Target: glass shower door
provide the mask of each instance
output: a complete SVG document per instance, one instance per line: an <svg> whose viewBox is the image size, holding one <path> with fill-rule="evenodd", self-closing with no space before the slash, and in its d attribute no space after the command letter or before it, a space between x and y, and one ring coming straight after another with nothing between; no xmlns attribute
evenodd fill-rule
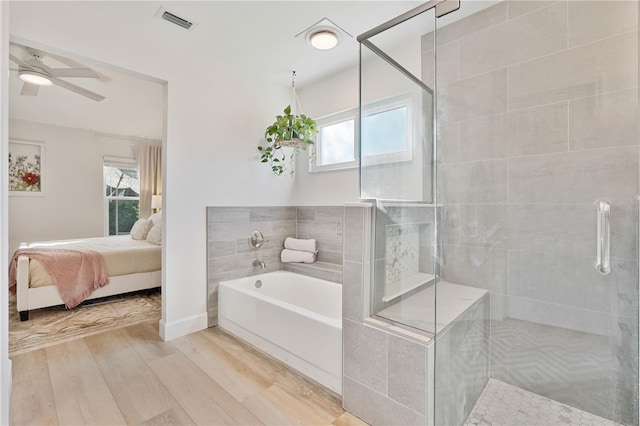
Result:
<svg viewBox="0 0 640 426"><path fill-rule="evenodd" d="M436 355L435 424L530 424L638 424L638 197L639 193L638 34L638 3L622 1L496 2L462 2L460 10L435 22L437 151L436 156L436 198L441 216L437 249L440 269L436 310L446 311L446 288L475 301L452 328L437 336Z"/></svg>

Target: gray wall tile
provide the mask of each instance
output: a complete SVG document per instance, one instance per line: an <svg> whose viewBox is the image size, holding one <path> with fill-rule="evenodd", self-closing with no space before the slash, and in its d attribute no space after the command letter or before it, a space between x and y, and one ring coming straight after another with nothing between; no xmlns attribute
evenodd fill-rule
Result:
<svg viewBox="0 0 640 426"><path fill-rule="evenodd" d="M249 209L250 215L250 222L279 221L283 220L294 221L296 220L296 207L252 207Z"/></svg>
<svg viewBox="0 0 640 426"><path fill-rule="evenodd" d="M441 202L448 203L461 203L474 204L499 203L507 201L507 160L488 160L468 163L444 164L440 166L440 179L438 183L441 196Z"/></svg>
<svg viewBox="0 0 640 426"><path fill-rule="evenodd" d="M473 408L489 377L489 298L486 294L478 303L466 310L464 314L443 332L437 336L435 345L436 357L435 396L436 400L435 421L436 425L462 425Z"/></svg>
<svg viewBox="0 0 640 426"><path fill-rule="evenodd" d="M556 0L507 0L508 8L508 16L510 20L517 17L531 12L541 8L546 7L556 2Z"/></svg>
<svg viewBox="0 0 640 426"><path fill-rule="evenodd" d="M566 49L567 41L567 6L565 2L559 2L536 11L494 26L460 41L460 76L464 78L506 67L521 62Z"/></svg>
<svg viewBox="0 0 640 426"><path fill-rule="evenodd" d="M488 247L480 247L445 245L442 248L442 264L441 275L444 281L484 289L503 294L507 294L508 275L508 250Z"/></svg>
<svg viewBox="0 0 640 426"><path fill-rule="evenodd" d="M612 269L610 274L602 275L594 268L594 256L582 257L514 250L510 253L509 264L509 295L534 300L609 314L630 316L637 314L637 292L637 261L612 261Z"/></svg>
<svg viewBox="0 0 640 426"><path fill-rule="evenodd" d="M440 126L437 133L438 141L437 150L438 148L438 160L440 164L456 162L460 161L460 131L458 123L451 123L453 124Z"/></svg>
<svg viewBox="0 0 640 426"><path fill-rule="evenodd" d="M363 262L363 253L364 211L362 208L356 207L344 207L344 229L350 231L345 234L344 243L344 261Z"/></svg>
<svg viewBox="0 0 640 426"><path fill-rule="evenodd" d="M369 388L346 377L343 384L343 405L346 410L373 425L401 425L405 426L414 425L425 425L427 421L425 417L381 394L376 392Z"/></svg>
<svg viewBox="0 0 640 426"><path fill-rule="evenodd" d="M446 44L490 27L500 23L506 21L508 10L507 2L501 2L498 4L482 10L468 17L464 18L438 29L437 34L437 39L438 45L442 44ZM462 10L468 6L461 2L461 6Z"/></svg>
<svg viewBox="0 0 640 426"><path fill-rule="evenodd" d="M237 253L236 241L209 241L208 244L208 257L220 257L234 255Z"/></svg>
<svg viewBox="0 0 640 426"><path fill-rule="evenodd" d="M638 33L634 32L592 43L515 65L509 68L509 109L515 110L604 93L637 87L638 77ZM463 116L463 111L457 114Z"/></svg>
<svg viewBox="0 0 640 426"><path fill-rule="evenodd" d="M503 248L509 248L510 236L510 225L507 206L504 204L482 205L459 205L460 219L459 218L460 239L460 244L464 245Z"/></svg>
<svg viewBox="0 0 640 426"><path fill-rule="evenodd" d="M438 115L442 123L448 123L465 120L488 115L501 113L507 111L507 69L502 69L441 86L438 98ZM461 142L464 147L464 141Z"/></svg>
<svg viewBox="0 0 640 426"><path fill-rule="evenodd" d="M568 125L567 103L562 103L503 114L499 114L466 121L460 123L460 140L465 148L460 151L460 161L468 161L567 151Z"/></svg>
<svg viewBox="0 0 640 426"><path fill-rule="evenodd" d="M560 103L508 113L507 118L507 126L506 137L509 141L509 152L510 156L530 155L557 152L567 151L568 125L567 103Z"/></svg>
<svg viewBox="0 0 640 426"><path fill-rule="evenodd" d="M364 319L363 304L364 306L363 279L363 264L351 262L344 262L343 266L344 270L342 294L343 312L343 318L352 320L361 323Z"/></svg>
<svg viewBox="0 0 640 426"><path fill-rule="evenodd" d="M388 368L388 396L392 399L399 402L417 412L426 416L427 376L427 366L426 349L425 345L419 344L390 334L389 339Z"/></svg>
<svg viewBox="0 0 640 426"><path fill-rule="evenodd" d="M220 207L216 206L214 207L208 207L208 223L240 222L249 222L249 207Z"/></svg>
<svg viewBox="0 0 640 426"><path fill-rule="evenodd" d="M343 323L343 369L344 375L382 394L386 394L387 388L388 336L386 332L345 319Z"/></svg>
<svg viewBox="0 0 640 426"><path fill-rule="evenodd" d="M638 151L636 147L573 152L526 157L509 160L509 199L510 203L591 204L600 198L605 197L615 202L633 199L638 191Z"/></svg>
<svg viewBox="0 0 640 426"><path fill-rule="evenodd" d="M638 145L639 128L638 123L638 89L634 89L613 93L571 101L569 105L569 120L571 124L569 134L570 149L575 150L606 147L613 147L631 145Z"/></svg>
<svg viewBox="0 0 640 426"><path fill-rule="evenodd" d="M632 31L638 29L638 1L568 1L568 20L569 30L568 37L569 47L572 47Z"/></svg>

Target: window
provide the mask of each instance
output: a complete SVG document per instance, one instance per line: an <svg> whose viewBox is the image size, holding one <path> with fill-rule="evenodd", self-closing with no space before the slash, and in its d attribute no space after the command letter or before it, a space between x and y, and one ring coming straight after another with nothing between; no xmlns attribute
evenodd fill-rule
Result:
<svg viewBox="0 0 640 426"><path fill-rule="evenodd" d="M105 158L103 167L105 194L105 226L107 235L113 235L128 234L132 227L139 217L139 201L140 185L136 163L133 159L111 158Z"/></svg>
<svg viewBox="0 0 640 426"><path fill-rule="evenodd" d="M363 114L361 130L361 153L363 165L370 165L383 164L412 160L412 144L410 132L411 126L411 100L409 96L400 96L363 106ZM358 163L358 145L357 141L358 121L358 109L347 111L318 119L318 134L316 140L316 154L310 165L310 171L326 171L357 167Z"/></svg>
<svg viewBox="0 0 640 426"><path fill-rule="evenodd" d="M345 112L322 118L317 121L318 129L318 134L316 137L315 158L311 158L310 171L319 171L334 170L357 167L357 151L358 149L356 136L357 128L357 110L350 110Z"/></svg>

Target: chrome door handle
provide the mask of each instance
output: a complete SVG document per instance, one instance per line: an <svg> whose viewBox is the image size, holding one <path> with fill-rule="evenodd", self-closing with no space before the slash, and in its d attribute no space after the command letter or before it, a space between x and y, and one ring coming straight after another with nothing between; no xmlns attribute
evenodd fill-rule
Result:
<svg viewBox="0 0 640 426"><path fill-rule="evenodd" d="M596 259L596 269L602 274L607 274L611 271L610 260L610 203L605 200L599 200L596 202L597 210L597 236Z"/></svg>

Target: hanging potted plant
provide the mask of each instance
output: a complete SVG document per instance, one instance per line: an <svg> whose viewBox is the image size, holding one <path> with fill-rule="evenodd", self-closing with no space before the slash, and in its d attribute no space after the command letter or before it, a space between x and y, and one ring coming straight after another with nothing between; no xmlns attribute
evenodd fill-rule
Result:
<svg viewBox="0 0 640 426"><path fill-rule="evenodd" d="M303 114L296 114L292 113L291 104L284 109L284 115L277 115L275 122L266 128L265 135L266 145L257 148L261 153L260 162L269 164L273 172L277 175L281 175L290 168L290 174L293 174L293 163L296 153L300 151L305 151L314 144L312 137L317 131L316 121L309 117ZM292 79L292 97L299 108L299 103L295 90L295 84ZM289 155L289 164L287 164L287 154L282 148L293 148ZM295 70L292 75L295 77Z"/></svg>

